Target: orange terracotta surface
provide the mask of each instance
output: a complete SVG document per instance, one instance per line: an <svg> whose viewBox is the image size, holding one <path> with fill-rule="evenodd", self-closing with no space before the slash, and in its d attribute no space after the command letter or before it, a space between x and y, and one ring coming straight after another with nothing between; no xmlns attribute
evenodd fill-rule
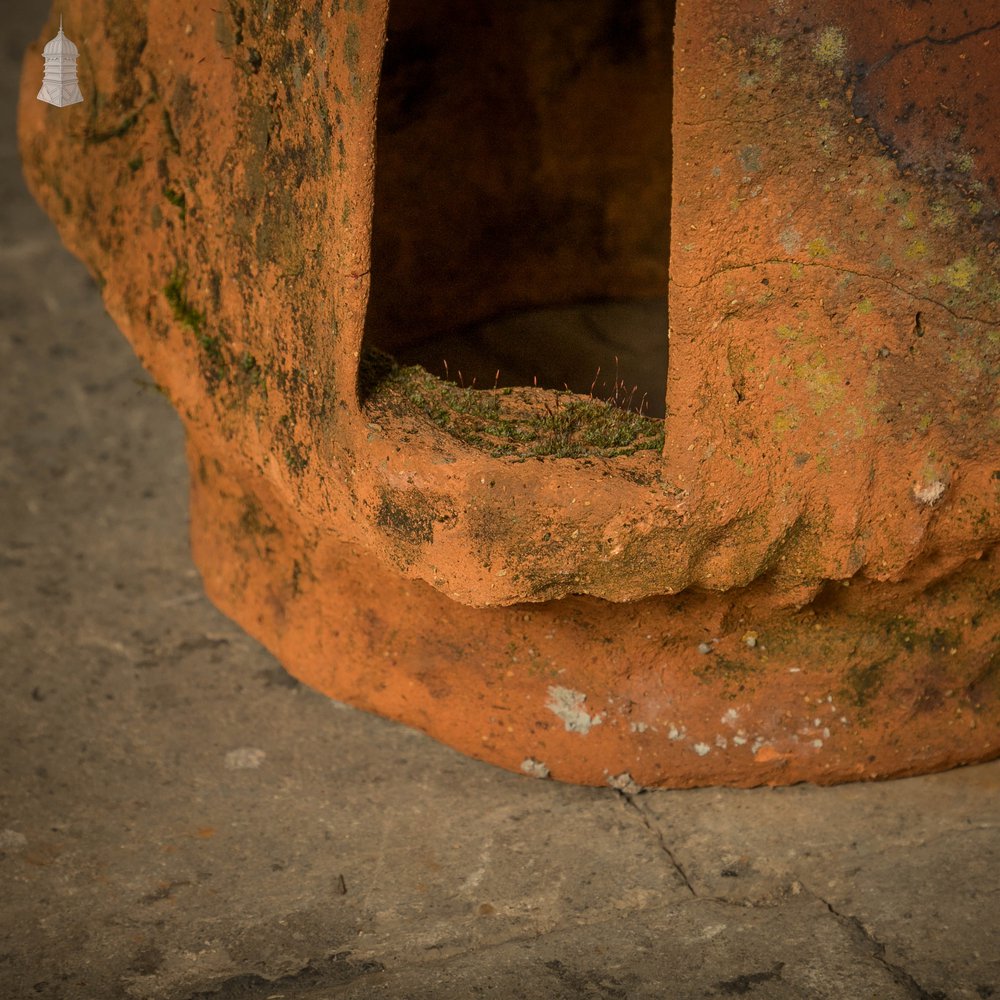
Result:
<svg viewBox="0 0 1000 1000"><path fill-rule="evenodd" d="M84 104L59 110L34 100L46 31L26 59L18 125L27 181L71 248L99 278L108 309L184 420L190 446L193 551L213 600L276 653L291 672L328 694L409 723L470 754L538 776L623 787L851 780L931 770L1000 754L1000 292L995 243L1000 146L985 110L998 99L1000 29L989 3L884 3L878 17L830 0L678 4L672 54L667 6L640 2L624 23L605 0L584 4L572 24L550 4L468 6L358 0L201 5L145 0L72 0L60 8L79 48ZM513 307L653 294L669 281L670 333L664 448L610 457L495 457L452 432L404 391L357 389L365 344L405 345L450 321L457 328ZM512 398L542 414L556 397L530 388ZM576 122L596 108L600 142Z"/></svg>

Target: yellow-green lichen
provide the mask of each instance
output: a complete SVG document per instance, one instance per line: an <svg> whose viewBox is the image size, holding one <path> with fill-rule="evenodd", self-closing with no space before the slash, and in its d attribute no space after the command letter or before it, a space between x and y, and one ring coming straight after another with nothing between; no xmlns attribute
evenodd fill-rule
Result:
<svg viewBox="0 0 1000 1000"><path fill-rule="evenodd" d="M949 353L948 357L950 362L957 367L962 376L969 381L976 381L983 373L983 359L974 351L968 348L962 348Z"/></svg>
<svg viewBox="0 0 1000 1000"><path fill-rule="evenodd" d="M833 26L827 26L821 30L813 49L813 56L818 63L825 66L834 66L842 62L846 56L847 48L846 38L842 30Z"/></svg>
<svg viewBox="0 0 1000 1000"><path fill-rule="evenodd" d="M944 274L945 280L951 287L961 290L967 290L971 283L977 271L977 267L968 257L959 259L946 267Z"/></svg>
<svg viewBox="0 0 1000 1000"><path fill-rule="evenodd" d="M797 429L799 425L799 420L797 412L793 406L789 408L777 411L772 420L772 434L776 437L781 437L790 431Z"/></svg>
<svg viewBox="0 0 1000 1000"><path fill-rule="evenodd" d="M946 205L939 202L935 202L930 205L931 225L933 228L950 229L956 224L956 217L954 212Z"/></svg>
<svg viewBox="0 0 1000 1000"><path fill-rule="evenodd" d="M807 248L809 255L813 258L821 259L827 257L832 253L832 249L823 237L817 237L808 243Z"/></svg>
<svg viewBox="0 0 1000 1000"><path fill-rule="evenodd" d="M843 388L836 376L830 369L825 354L817 351L810 356L807 361L797 364L794 369L796 377L805 384L810 393L812 409L817 415L821 415L843 398Z"/></svg>
<svg viewBox="0 0 1000 1000"><path fill-rule="evenodd" d="M859 409L855 407L850 407L847 411L846 416L851 424L848 430L848 435L855 440L860 440L865 434L867 427L866 422L863 415Z"/></svg>
<svg viewBox="0 0 1000 1000"><path fill-rule="evenodd" d="M778 59L781 54L783 46L783 40L777 37L767 35L762 33L755 36L752 42L752 50L755 55L772 61Z"/></svg>

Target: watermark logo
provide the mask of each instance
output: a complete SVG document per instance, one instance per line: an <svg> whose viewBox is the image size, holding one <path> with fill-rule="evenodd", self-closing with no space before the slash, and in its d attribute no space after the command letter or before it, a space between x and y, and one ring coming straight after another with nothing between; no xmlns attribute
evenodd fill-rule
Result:
<svg viewBox="0 0 1000 1000"><path fill-rule="evenodd" d="M44 46L43 55L45 65L43 82L37 98L58 107L63 107L83 102L83 97L78 84L77 71L78 48L63 32L61 15L58 34Z"/></svg>

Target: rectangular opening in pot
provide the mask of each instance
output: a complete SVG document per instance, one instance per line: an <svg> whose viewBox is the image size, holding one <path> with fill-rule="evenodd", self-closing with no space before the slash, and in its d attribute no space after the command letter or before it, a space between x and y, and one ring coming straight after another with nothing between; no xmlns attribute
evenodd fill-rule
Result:
<svg viewBox="0 0 1000 1000"><path fill-rule="evenodd" d="M501 0L391 0L378 106L372 281L365 343L446 378L483 388L531 384L609 398L662 417L667 365L666 302L669 243L673 5L647 0L529 0L514 4Z"/></svg>

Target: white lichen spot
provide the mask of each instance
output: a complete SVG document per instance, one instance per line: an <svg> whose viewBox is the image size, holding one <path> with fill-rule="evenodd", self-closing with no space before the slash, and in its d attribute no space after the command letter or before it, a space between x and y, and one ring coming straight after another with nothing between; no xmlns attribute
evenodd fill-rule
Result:
<svg viewBox="0 0 1000 1000"><path fill-rule="evenodd" d="M630 722L630 730L635 733L643 733L647 731L649 727L647 723L639 721L641 722Z"/></svg>
<svg viewBox="0 0 1000 1000"><path fill-rule="evenodd" d="M787 227L780 232L779 239L782 247L786 253L791 254L795 253L801 245L802 241L801 233L792 227Z"/></svg>
<svg viewBox="0 0 1000 1000"><path fill-rule="evenodd" d="M544 763L532 757L528 757L520 765L521 771L530 776L541 779L547 779L550 775L550 770Z"/></svg>
<svg viewBox="0 0 1000 1000"><path fill-rule="evenodd" d="M607 782L609 786L627 795L633 795L638 794L642 790L641 786L637 784L628 771L617 775L607 777Z"/></svg>
<svg viewBox="0 0 1000 1000"><path fill-rule="evenodd" d="M559 686L549 686L548 691L549 699L546 703L546 708L558 717L564 724L566 731L586 735L594 725L600 724L602 720L600 715L591 716L584 708L587 696L583 693Z"/></svg>
<svg viewBox="0 0 1000 1000"><path fill-rule="evenodd" d="M716 735L715 740L715 746L721 749L726 749L728 745L727 738L721 735Z"/></svg>
<svg viewBox="0 0 1000 1000"><path fill-rule="evenodd" d="M255 769L259 767L266 757L265 751L257 748L243 747L228 752L225 757L225 766L229 769Z"/></svg>
<svg viewBox="0 0 1000 1000"><path fill-rule="evenodd" d="M816 61L822 65L834 66L843 61L847 51L846 38L842 30L833 26L827 26L820 31L813 49L813 54Z"/></svg>
<svg viewBox="0 0 1000 1000"><path fill-rule="evenodd" d="M720 719L722 723L731 727L735 727L739 719L739 712L734 708L729 708Z"/></svg>
<svg viewBox="0 0 1000 1000"><path fill-rule="evenodd" d="M700 756L705 756L711 752L711 748L707 743L700 742L693 745L694 752Z"/></svg>
<svg viewBox="0 0 1000 1000"><path fill-rule="evenodd" d="M812 746L818 749L823 746L823 740L819 739L814 739L812 742Z"/></svg>
<svg viewBox="0 0 1000 1000"><path fill-rule="evenodd" d="M759 751L767 742L767 740L761 737L756 737L751 746L751 753L756 756Z"/></svg>
<svg viewBox="0 0 1000 1000"><path fill-rule="evenodd" d="M675 741L683 739L688 734L685 726L678 727L672 724L669 728L667 735L670 740Z"/></svg>
<svg viewBox="0 0 1000 1000"><path fill-rule="evenodd" d="M746 744L747 738L743 735L737 735L732 738L733 744L737 746L742 746Z"/></svg>
<svg viewBox="0 0 1000 1000"><path fill-rule="evenodd" d="M939 502L946 492L947 487L945 483L939 480L930 483L922 486L913 485L913 492L914 498L923 505L932 506Z"/></svg>

